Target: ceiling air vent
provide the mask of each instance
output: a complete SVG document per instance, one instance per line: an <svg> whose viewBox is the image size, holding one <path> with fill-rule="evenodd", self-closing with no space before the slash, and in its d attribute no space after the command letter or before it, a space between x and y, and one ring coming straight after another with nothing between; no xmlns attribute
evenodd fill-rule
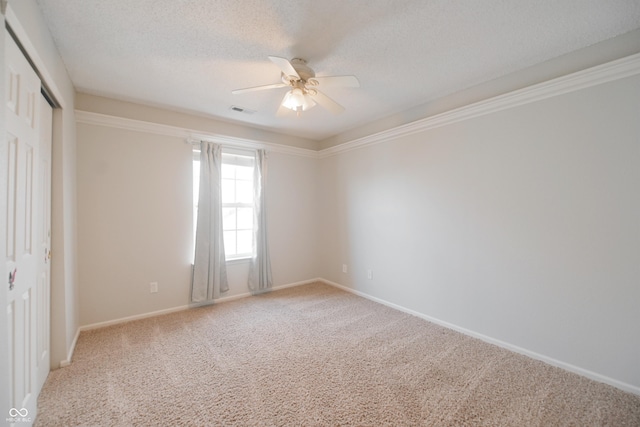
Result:
<svg viewBox="0 0 640 427"><path fill-rule="evenodd" d="M230 108L230 110L241 113L250 114L254 114L256 111L243 108L238 106L232 105Z"/></svg>

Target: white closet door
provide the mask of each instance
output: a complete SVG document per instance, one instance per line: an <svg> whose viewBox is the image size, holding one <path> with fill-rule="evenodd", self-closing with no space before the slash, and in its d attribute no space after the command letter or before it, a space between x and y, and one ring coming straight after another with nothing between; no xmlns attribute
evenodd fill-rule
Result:
<svg viewBox="0 0 640 427"><path fill-rule="evenodd" d="M9 34L5 33L6 128L7 150L0 158L6 159L1 172L7 174L7 184L5 205L7 209L6 224L7 239L2 252L8 273L3 282L7 298L8 347L9 351L11 416L20 420L22 426L35 419L37 398L39 390L38 371L38 329L42 327L49 328L49 317L42 318L44 307L39 305L38 284L39 265L42 257L38 232L43 215L41 201L37 199L40 192L41 163L39 156L40 132L40 97L41 82Z"/></svg>

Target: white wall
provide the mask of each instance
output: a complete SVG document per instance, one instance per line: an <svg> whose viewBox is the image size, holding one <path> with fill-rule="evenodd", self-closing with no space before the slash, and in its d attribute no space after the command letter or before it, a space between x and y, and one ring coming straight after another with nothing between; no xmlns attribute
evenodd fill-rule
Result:
<svg viewBox="0 0 640 427"><path fill-rule="evenodd" d="M320 165L321 274L327 279L388 302L538 355L640 392L640 341L638 337L640 289L640 191L640 76L635 76L403 137L325 158ZM341 273L342 263L348 264L349 274ZM366 269L373 270L373 280L366 278Z"/></svg>
<svg viewBox="0 0 640 427"><path fill-rule="evenodd" d="M78 127L78 203L80 310L80 325L90 325L187 305L189 301L192 253L192 146L186 143L184 138L79 122ZM274 285L281 286L318 277L316 234L316 193L317 159L270 151L268 159L268 224ZM247 294L248 262L236 262L228 265L230 289L223 297ZM148 284L153 281L159 283L159 293L150 294Z"/></svg>
<svg viewBox="0 0 640 427"><path fill-rule="evenodd" d="M74 101L75 91L35 0L11 0L7 8L6 19L34 64L42 79L62 108L54 110L54 121L52 167L52 255L51 308L51 364L53 368L60 366L60 362L66 362L73 348L75 338L78 328L78 311L76 245L76 206L75 169L76 165L75 150L75 126Z"/></svg>

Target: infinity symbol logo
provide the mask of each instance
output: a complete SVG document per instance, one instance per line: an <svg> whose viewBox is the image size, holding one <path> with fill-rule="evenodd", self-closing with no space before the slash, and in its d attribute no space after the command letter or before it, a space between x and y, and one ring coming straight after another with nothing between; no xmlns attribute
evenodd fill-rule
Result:
<svg viewBox="0 0 640 427"><path fill-rule="evenodd" d="M23 408L19 410L15 408L11 408L9 412L9 415L12 417L26 417L28 414L28 410L25 408Z"/></svg>

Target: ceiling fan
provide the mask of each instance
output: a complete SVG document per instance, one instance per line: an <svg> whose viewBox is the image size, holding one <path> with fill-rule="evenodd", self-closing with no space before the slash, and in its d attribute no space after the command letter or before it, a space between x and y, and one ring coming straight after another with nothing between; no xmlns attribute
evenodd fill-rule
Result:
<svg viewBox="0 0 640 427"><path fill-rule="evenodd" d="M334 114L340 114L345 108L318 90L333 87L359 87L359 80L354 75L316 77L314 70L309 67L304 59L294 58L290 61L284 58L268 56L271 61L280 68L281 72L282 83L278 83L234 90L232 94L240 94L255 91L285 87L292 87L284 96L276 115L281 116L289 110L295 111L298 115L318 104Z"/></svg>

